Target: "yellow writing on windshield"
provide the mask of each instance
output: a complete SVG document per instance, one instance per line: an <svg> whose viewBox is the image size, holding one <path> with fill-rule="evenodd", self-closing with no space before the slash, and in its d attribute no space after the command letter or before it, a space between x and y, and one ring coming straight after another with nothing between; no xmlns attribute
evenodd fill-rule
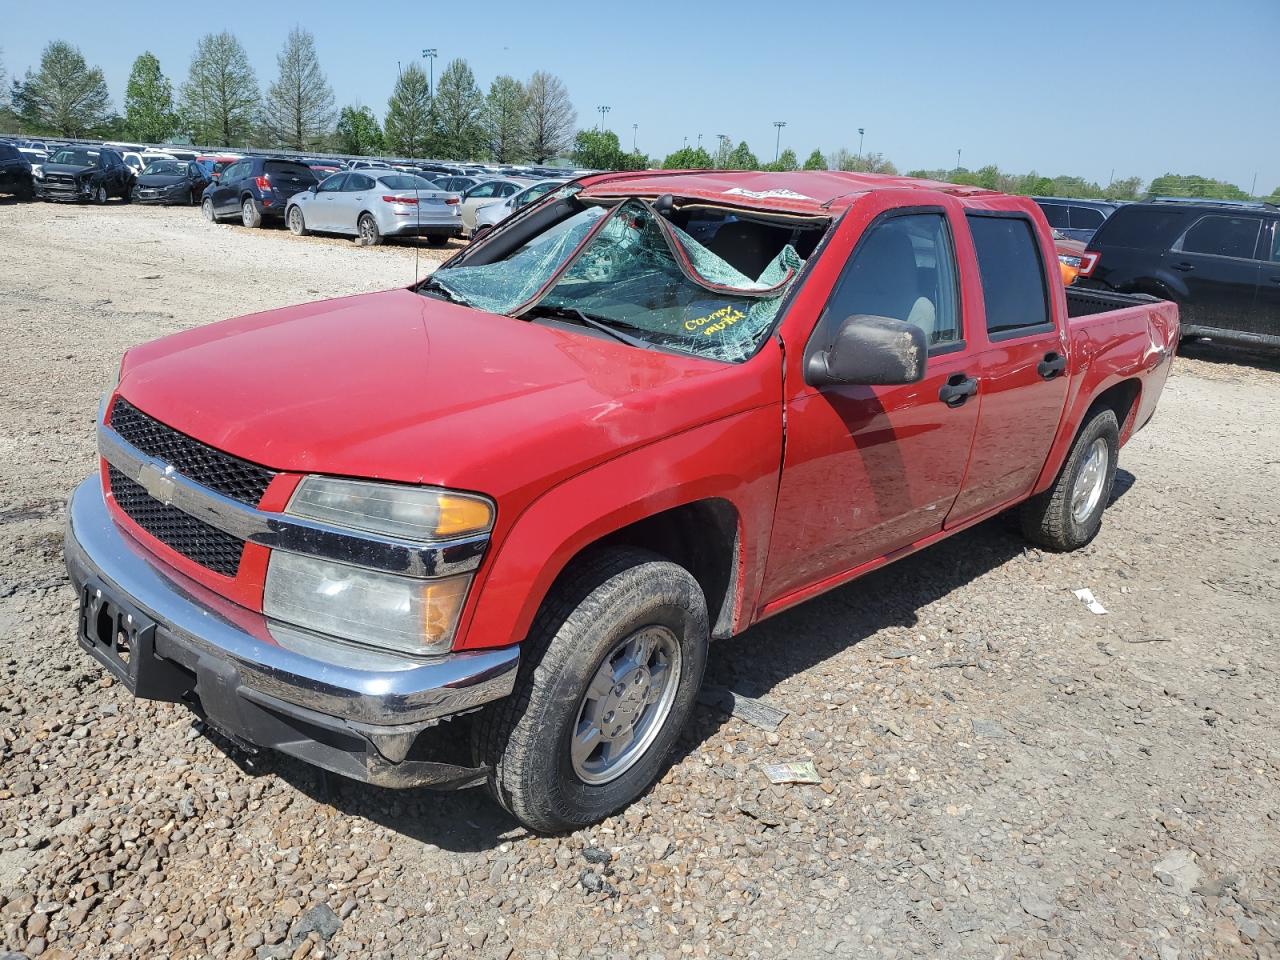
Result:
<svg viewBox="0 0 1280 960"><path fill-rule="evenodd" d="M744 313L731 305L727 305L709 314L701 317L688 320L684 323L685 329L691 331L699 330L705 335L709 335L723 331L745 317Z"/></svg>

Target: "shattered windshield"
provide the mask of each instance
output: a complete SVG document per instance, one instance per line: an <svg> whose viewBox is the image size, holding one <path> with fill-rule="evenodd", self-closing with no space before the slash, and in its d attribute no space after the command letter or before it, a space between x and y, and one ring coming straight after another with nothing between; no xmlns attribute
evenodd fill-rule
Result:
<svg viewBox="0 0 1280 960"><path fill-rule="evenodd" d="M737 363L749 357L769 330L784 297L804 262L792 244L786 243L751 277L660 215L649 203L631 198L611 209L588 207L551 227L501 262L474 267L462 266L436 271L434 284L459 300L483 310L535 318L547 316L588 326L609 328L636 342Z"/></svg>

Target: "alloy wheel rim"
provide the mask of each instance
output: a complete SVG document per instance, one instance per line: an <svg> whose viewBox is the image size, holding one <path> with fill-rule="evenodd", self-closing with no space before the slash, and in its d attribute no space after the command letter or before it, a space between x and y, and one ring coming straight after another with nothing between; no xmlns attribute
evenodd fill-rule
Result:
<svg viewBox="0 0 1280 960"><path fill-rule="evenodd" d="M301 232L301 215L297 208L294 208L290 214L290 229L296 234Z"/></svg>
<svg viewBox="0 0 1280 960"><path fill-rule="evenodd" d="M242 220L246 226L251 225L252 219L252 209L249 202L246 202L242 207Z"/></svg>
<svg viewBox="0 0 1280 960"><path fill-rule="evenodd" d="M373 233L372 224L368 217L360 219L360 230L361 238L365 241L370 243L373 239Z"/></svg>
<svg viewBox="0 0 1280 960"><path fill-rule="evenodd" d="M591 786L609 783L626 773L645 755L661 731L671 711L679 684L682 661L680 643L668 626L648 625L623 638L602 660L580 703L569 746L572 769L578 778Z"/></svg>
<svg viewBox="0 0 1280 960"><path fill-rule="evenodd" d="M1106 479L1109 456L1109 448L1104 438L1099 437L1092 442L1073 485L1071 497L1071 514L1076 523L1084 524L1093 513L1101 499Z"/></svg>
<svg viewBox="0 0 1280 960"><path fill-rule="evenodd" d="M202 204L202 210L207 219L211 221L213 220L213 208L211 200L205 200Z"/></svg>

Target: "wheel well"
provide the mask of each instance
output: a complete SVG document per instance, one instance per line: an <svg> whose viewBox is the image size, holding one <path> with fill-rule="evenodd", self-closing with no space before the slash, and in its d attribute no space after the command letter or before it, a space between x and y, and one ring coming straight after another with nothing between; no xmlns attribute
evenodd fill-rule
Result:
<svg viewBox="0 0 1280 960"><path fill-rule="evenodd" d="M1112 386L1102 392L1094 401L1090 409L1112 409L1123 436L1126 420L1136 408L1136 403L1141 391L1140 381L1136 379L1128 379Z"/></svg>
<svg viewBox="0 0 1280 960"><path fill-rule="evenodd" d="M648 517L606 535L580 552L602 545L624 545L645 548L661 555L687 569L699 583L706 598L712 637L723 638L732 634L737 581L735 574L739 549L737 510L727 500L708 499L679 506Z"/></svg>

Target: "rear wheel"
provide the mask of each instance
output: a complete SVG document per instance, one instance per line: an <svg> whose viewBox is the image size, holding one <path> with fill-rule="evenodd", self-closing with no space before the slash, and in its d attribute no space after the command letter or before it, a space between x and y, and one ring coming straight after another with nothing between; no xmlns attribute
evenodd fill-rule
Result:
<svg viewBox="0 0 1280 960"><path fill-rule="evenodd" d="M709 630L705 597L689 571L648 551L612 547L580 561L561 577L544 603L522 651L519 676L512 696L485 709L475 727L476 762L491 766L490 791L504 808L533 831L557 832L595 823L641 796L657 778L693 708L706 661Z"/></svg>
<svg viewBox="0 0 1280 960"><path fill-rule="evenodd" d="M290 230L294 235L302 237L307 236L309 232L306 226L303 213L299 207L294 206L289 209L287 217L287 222Z"/></svg>
<svg viewBox="0 0 1280 960"><path fill-rule="evenodd" d="M449 240L449 236L445 234L428 234L426 239L429 245L435 247L445 246Z"/></svg>
<svg viewBox="0 0 1280 960"><path fill-rule="evenodd" d="M257 228L262 226L262 217L255 204L252 198L244 198L242 205L242 221L245 227Z"/></svg>
<svg viewBox="0 0 1280 960"><path fill-rule="evenodd" d="M380 245L383 239L375 219L371 214L365 213L359 217L357 226L359 239L362 244L370 246Z"/></svg>
<svg viewBox="0 0 1280 960"><path fill-rule="evenodd" d="M1119 444L1119 426L1114 412L1108 408L1092 411L1081 429L1053 486L1024 503L1021 509L1021 524L1025 536L1034 543L1054 551L1071 551L1087 545L1099 532L1103 513L1110 499L1116 470Z"/></svg>
<svg viewBox="0 0 1280 960"><path fill-rule="evenodd" d="M202 200L201 207L204 218L211 223L216 223L217 219L212 198L207 197Z"/></svg>

